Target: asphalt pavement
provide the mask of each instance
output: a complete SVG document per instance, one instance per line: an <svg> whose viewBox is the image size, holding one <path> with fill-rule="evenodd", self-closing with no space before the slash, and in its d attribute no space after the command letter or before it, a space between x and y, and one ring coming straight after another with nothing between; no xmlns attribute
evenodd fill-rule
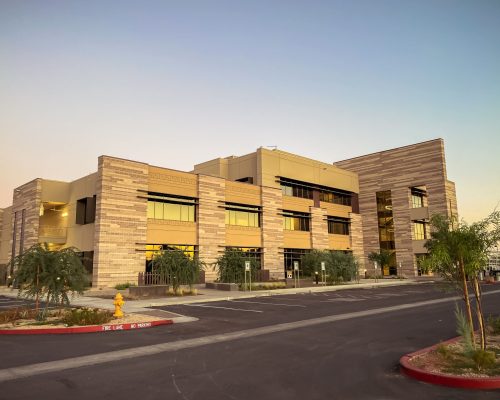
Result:
<svg viewBox="0 0 500 400"><path fill-rule="evenodd" d="M455 336L454 306L460 299L453 299L454 293L445 293L439 285L425 285L274 296L164 307L160 309L199 318L197 322L136 331L60 336L0 337L1 373L23 371L27 377L0 382L0 399L60 398L85 399L92 398L197 399L420 399L424 396L430 399L500 399L499 391L467 391L425 384L400 375L397 362L402 355ZM485 286L484 306L487 313L497 313L500 302L500 286Z"/></svg>

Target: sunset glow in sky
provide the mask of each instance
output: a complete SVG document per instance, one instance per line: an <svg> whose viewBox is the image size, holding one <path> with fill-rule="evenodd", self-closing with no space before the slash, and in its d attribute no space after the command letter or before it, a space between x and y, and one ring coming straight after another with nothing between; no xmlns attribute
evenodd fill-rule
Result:
<svg viewBox="0 0 500 400"><path fill-rule="evenodd" d="M459 212L469 223L491 213L500 200L500 0L348 1L188 1L39 1L0 0L0 207L10 206L14 188L36 177L70 181L97 170L97 156L105 154L187 171L195 164L221 156L246 154L261 146L273 146L327 163L440 137L445 140L448 178L456 182Z"/></svg>

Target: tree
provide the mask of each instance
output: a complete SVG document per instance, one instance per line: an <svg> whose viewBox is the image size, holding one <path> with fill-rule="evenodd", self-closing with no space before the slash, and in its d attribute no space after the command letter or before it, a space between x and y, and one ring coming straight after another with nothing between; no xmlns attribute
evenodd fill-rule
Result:
<svg viewBox="0 0 500 400"><path fill-rule="evenodd" d="M215 264L215 268L217 269L217 281L225 283L237 283L242 284L245 280L245 261L250 261L251 275L251 281L256 281L256 272L260 267L259 263L253 258L248 256L242 251L238 249L225 249L224 253L218 258Z"/></svg>
<svg viewBox="0 0 500 400"><path fill-rule="evenodd" d="M484 319L482 308L481 290L478 279L478 273L486 269L488 258L488 254L500 239L500 212L495 212L481 221L469 225L465 222L459 222L453 218L448 218L441 215L436 215L431 218L431 236L425 245L430 255L423 261L430 269L439 274L448 281L455 285L462 294L465 306L467 320L472 343L474 343L474 323L469 295L469 280L472 285L472 289L476 300L476 315L480 336L480 346L483 351L486 347L486 339Z"/></svg>
<svg viewBox="0 0 500 400"><path fill-rule="evenodd" d="M368 259L373 262L375 262L380 265L381 270L382 274L385 266L389 267L393 254L390 250L381 249L380 252L372 252L368 255Z"/></svg>
<svg viewBox="0 0 500 400"><path fill-rule="evenodd" d="M70 304L68 293L77 293L82 294L89 282L87 272L82 263L78 250L72 247L59 250L50 250L47 243L34 245L10 261L9 265L14 271L14 278L19 286L19 295L25 297L35 299L35 307L38 312L39 308L39 300L44 297L46 298L47 308L49 303L54 303L62 306Z"/></svg>
<svg viewBox="0 0 500 400"><path fill-rule="evenodd" d="M330 257L330 251L326 250L319 250L313 249L308 253L304 254L301 258L301 266L302 272L301 270L302 275L307 276L312 276L315 272L319 272L321 267L321 262L325 262L325 266L328 261L329 261Z"/></svg>
<svg viewBox="0 0 500 400"><path fill-rule="evenodd" d="M174 292L177 292L181 284L188 285L191 289L193 284L197 282L202 266L201 262L195 258L191 258L185 254L181 249L173 249L171 250L165 250L155 255L153 259L152 267L152 271L166 277L171 284Z"/></svg>
<svg viewBox="0 0 500 400"><path fill-rule="evenodd" d="M355 258L351 253L347 253L340 251L318 250L312 250L312 251L302 256L301 261L302 270L304 275L311 275L320 270L321 266L321 262L325 262L325 271L327 276L327 280L329 284L349 281L355 278L358 272L358 264Z"/></svg>

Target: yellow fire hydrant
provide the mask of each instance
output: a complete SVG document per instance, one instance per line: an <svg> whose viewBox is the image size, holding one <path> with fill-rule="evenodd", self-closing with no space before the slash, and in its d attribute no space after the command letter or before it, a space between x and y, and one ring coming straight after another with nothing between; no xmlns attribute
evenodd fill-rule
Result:
<svg viewBox="0 0 500 400"><path fill-rule="evenodd" d="M114 301L113 303L115 307L115 313L112 315L117 318L122 318L124 315L121 309L125 302L124 303L123 297L121 293L117 293L114 299Z"/></svg>

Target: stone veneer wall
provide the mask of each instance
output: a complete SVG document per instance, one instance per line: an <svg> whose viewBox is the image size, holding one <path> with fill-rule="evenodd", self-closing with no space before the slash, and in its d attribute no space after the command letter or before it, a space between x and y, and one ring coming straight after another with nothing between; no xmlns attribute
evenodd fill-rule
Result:
<svg viewBox="0 0 500 400"><path fill-rule="evenodd" d="M328 228L327 215L327 210L322 208L314 207L310 207L311 221L311 249L324 250L329 248Z"/></svg>
<svg viewBox="0 0 500 400"><path fill-rule="evenodd" d="M137 162L105 156L101 156L98 163L97 196L94 242L94 257L93 286L100 287L112 286L118 283L137 282L138 272L144 271L145 261L144 253L136 251L137 243L146 243L147 221L147 200L139 198L140 190L148 190L148 165Z"/></svg>
<svg viewBox="0 0 500 400"><path fill-rule="evenodd" d="M12 230L14 229L14 221L16 211L17 213L17 221L16 232L11 231L11 236L9 242L9 260L12 256L12 245L13 233L16 237L16 243L15 256L24 250L38 243L39 221L39 216L41 201L42 179L36 179L19 187L14 190L13 200L11 221L10 225ZM21 248L22 212L23 208L25 212L24 239L23 248Z"/></svg>
<svg viewBox="0 0 500 400"><path fill-rule="evenodd" d="M224 207L225 195L225 179L203 175L199 175L198 180L198 195L199 201L197 221L198 223L198 248L200 260L206 263L205 276L206 281L212 281L216 279L216 271L212 269L214 264L225 248L225 211Z"/></svg>
<svg viewBox="0 0 500 400"><path fill-rule="evenodd" d="M278 214L282 212L282 190L268 187L262 187L261 195L262 213L261 224L262 222L262 247L263 251L262 258L263 269L269 270L271 279L284 279L284 256L282 247L283 245L283 216Z"/></svg>
<svg viewBox="0 0 500 400"><path fill-rule="evenodd" d="M360 274L364 271L365 267L364 259L363 242L362 219L360 214L353 213L349 213L350 221L350 247L352 251L354 257L358 260L359 264L359 268Z"/></svg>
<svg viewBox="0 0 500 400"><path fill-rule="evenodd" d="M410 218L411 198L409 187L425 185L428 193L428 207L429 215L437 213L448 214L450 201L452 205L456 203L455 193L451 189L451 183L447 183L444 149L444 144L442 138L430 141L363 156L334 163L335 165L358 173L360 186L359 201L364 241L364 261L369 272L373 273L373 265L367 259L367 255L371 252L380 250L379 243L376 195L377 191L391 190L392 198L395 229L397 263L402 265L403 274L410 275L416 275L416 267L412 244L412 226Z"/></svg>

